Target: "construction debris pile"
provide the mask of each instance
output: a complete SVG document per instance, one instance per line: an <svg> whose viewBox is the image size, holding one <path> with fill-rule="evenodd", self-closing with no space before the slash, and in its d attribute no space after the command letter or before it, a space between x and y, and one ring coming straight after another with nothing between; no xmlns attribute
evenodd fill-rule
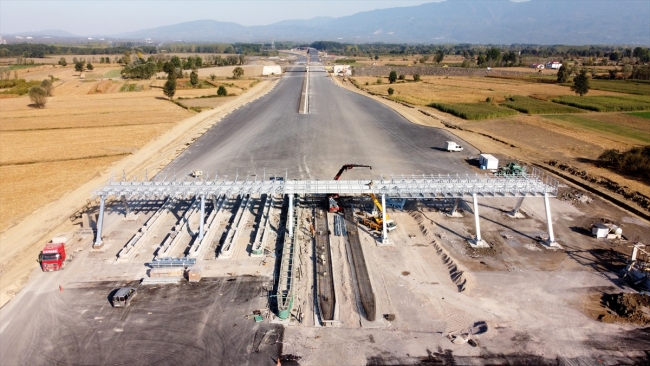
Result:
<svg viewBox="0 0 650 366"><path fill-rule="evenodd" d="M650 294L646 293L621 293L617 294L604 294L602 298L602 303L608 312L599 316L598 320L609 323L616 322L626 322L644 325L650 324Z"/></svg>

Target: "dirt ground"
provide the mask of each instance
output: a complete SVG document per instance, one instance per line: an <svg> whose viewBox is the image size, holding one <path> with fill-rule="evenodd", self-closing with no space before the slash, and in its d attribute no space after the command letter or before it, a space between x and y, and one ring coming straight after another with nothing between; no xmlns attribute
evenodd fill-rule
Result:
<svg viewBox="0 0 650 366"><path fill-rule="evenodd" d="M19 168L3 167L1 169L14 169L8 173L25 174L23 178L36 177L49 179L44 186L62 190L56 194L52 194L45 197L38 196L20 183L20 176L6 185L15 187L18 193L27 195L20 202L41 199L38 210L26 216L29 211L21 211L23 218L14 225L0 233L0 270L3 274L0 278L0 306L10 300L26 281L30 272L37 264L35 260L42 246L54 233L64 231L71 232L79 228L67 219L84 205L91 195L91 191L108 180L117 172L126 172L128 178L136 174L143 175L147 169L151 177L174 158L211 126L233 110L265 94L275 85L273 80L261 81L241 97L233 98L217 108L194 115L170 103L162 98L158 99L159 91L85 96L101 102L106 98L107 113L124 113L122 121L128 121L134 118L151 121L145 113L165 113L165 108L171 108L162 118L174 118L156 135L152 135L147 143L140 146L122 147L120 152L127 150L128 155L113 158L105 158L86 165L67 180L65 186L51 175L44 176L38 172L39 164L22 165L22 167L35 167L35 170L24 171ZM133 109L122 112L114 108L115 99L129 99L128 104ZM57 123L63 126L70 126L65 116L72 114L66 111ZM82 114L78 119L78 123L84 122L93 126ZM9 100L22 106L21 97ZM3 188L3 196L8 200L14 199L9 195L5 196ZM14 130L21 122L13 121ZM137 111L138 104L147 111ZM33 113L26 106L23 113ZM94 110L97 115L102 116L101 110ZM56 165L52 165L52 173L56 172ZM137 102L138 96L144 97L142 101ZM157 125L150 125L143 126L149 129ZM8 207L10 202L8 201L1 206ZM69 169L74 169L75 165L67 165ZM83 114L83 109L73 109ZM99 128L87 128L96 132ZM3 175L3 187L7 178ZM179 110L182 115L173 115ZM40 126L37 122L31 128ZM80 179L79 174L87 174ZM76 164L84 160L75 160ZM146 105L149 100L153 105ZM124 139L127 135L119 134ZM6 109L0 108L3 114ZM128 125L123 128L134 128ZM46 154L47 150L39 150ZM3 105L8 100L2 100ZM122 128L113 126L107 128ZM54 199L49 203L44 201ZM102 124L100 119L97 124Z"/></svg>

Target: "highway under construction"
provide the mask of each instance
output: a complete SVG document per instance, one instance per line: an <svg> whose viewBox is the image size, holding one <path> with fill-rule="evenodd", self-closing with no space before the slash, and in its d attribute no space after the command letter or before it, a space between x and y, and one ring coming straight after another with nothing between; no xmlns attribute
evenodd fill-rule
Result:
<svg viewBox="0 0 650 366"><path fill-rule="evenodd" d="M481 152L445 130L415 125L387 106L346 89L323 69L315 49L297 57L269 94L233 112L210 129L155 176L117 177L92 191L93 206L84 216L84 229L70 236L66 249L75 256L62 272L34 273L24 291L2 309L0 355L5 364L193 364L258 365L291 364L313 365L426 364L574 364L604 360L606 364L633 364L643 360L650 345L642 329L598 321L589 316L584 295L592 290L625 287L625 280L600 270L609 244L594 238L578 229L611 206L597 201L586 209L577 203L556 199L569 186L533 166L518 174L495 175L471 164ZM138 295L126 309L113 308L109 299L115 289L126 286L137 288ZM628 217L625 231L640 237L650 231L649 223ZM451 139L465 148L452 154L443 148Z"/></svg>

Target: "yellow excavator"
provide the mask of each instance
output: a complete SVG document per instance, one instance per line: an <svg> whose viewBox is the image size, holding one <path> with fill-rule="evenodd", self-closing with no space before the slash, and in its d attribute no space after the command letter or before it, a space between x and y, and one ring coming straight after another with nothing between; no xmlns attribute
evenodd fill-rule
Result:
<svg viewBox="0 0 650 366"><path fill-rule="evenodd" d="M360 218L360 222L364 225L371 229L379 231L383 231L383 220L382 216L383 208L376 196L372 193L366 195L371 197L375 205L379 211L377 216L370 218ZM397 226L394 221L389 219L387 212L386 214L386 227L388 232L395 230Z"/></svg>

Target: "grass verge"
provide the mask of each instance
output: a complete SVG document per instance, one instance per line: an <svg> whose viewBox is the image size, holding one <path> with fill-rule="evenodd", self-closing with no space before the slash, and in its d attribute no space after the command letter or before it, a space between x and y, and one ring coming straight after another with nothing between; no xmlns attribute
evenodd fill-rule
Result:
<svg viewBox="0 0 650 366"><path fill-rule="evenodd" d="M552 100L554 102L588 110L600 112L623 111L631 111L650 110L650 98L638 96L623 97L613 96L596 96L592 97L566 96L561 96Z"/></svg>
<svg viewBox="0 0 650 366"><path fill-rule="evenodd" d="M504 106L518 111L523 113L532 114L552 114L575 113L583 113L584 111L578 108L573 107L550 102L524 96L513 96L507 98L505 103L501 104Z"/></svg>
<svg viewBox="0 0 650 366"><path fill-rule="evenodd" d="M564 122L573 126L623 137L640 141L646 143L650 143L650 133L626 126L622 126L617 124L593 120L585 117L573 115L548 115L550 116L545 116L545 118Z"/></svg>
<svg viewBox="0 0 650 366"><path fill-rule="evenodd" d="M634 113L629 113L627 114L643 118L650 119L650 112L632 112Z"/></svg>
<svg viewBox="0 0 650 366"><path fill-rule="evenodd" d="M448 113L467 120L480 120L498 118L518 114L514 110L502 107L489 103L466 103L454 104L432 103L429 106L437 109L443 112Z"/></svg>
<svg viewBox="0 0 650 366"><path fill-rule="evenodd" d="M111 70L105 73L104 73L103 77L106 78L112 78L121 77L121 70L119 69L114 69L116 70Z"/></svg>

